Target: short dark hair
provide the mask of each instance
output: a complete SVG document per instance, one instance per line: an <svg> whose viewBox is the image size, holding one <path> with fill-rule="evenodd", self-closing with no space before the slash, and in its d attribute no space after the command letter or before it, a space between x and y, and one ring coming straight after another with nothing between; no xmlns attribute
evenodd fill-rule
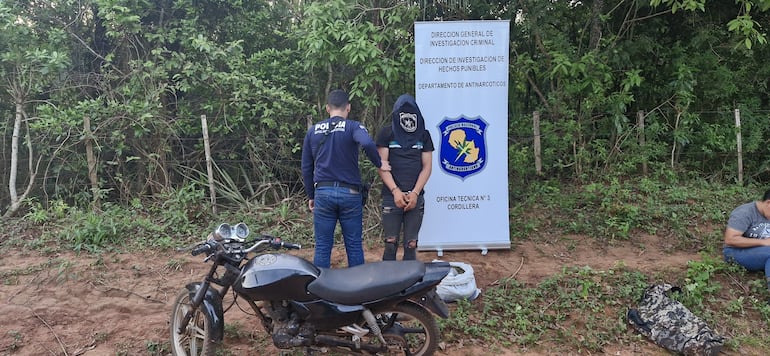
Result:
<svg viewBox="0 0 770 356"><path fill-rule="evenodd" d="M765 192L763 196L762 201L765 201L770 200L770 190L769 190L765 191Z"/></svg>
<svg viewBox="0 0 770 356"><path fill-rule="evenodd" d="M348 94L344 91L340 89L337 89L330 92L327 99L327 104L333 107L338 108L344 108L349 102L349 98Z"/></svg>

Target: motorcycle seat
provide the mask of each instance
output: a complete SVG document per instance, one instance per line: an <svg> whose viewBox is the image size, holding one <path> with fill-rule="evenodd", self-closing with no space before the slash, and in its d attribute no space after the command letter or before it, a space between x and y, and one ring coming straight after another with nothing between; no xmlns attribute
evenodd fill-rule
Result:
<svg viewBox="0 0 770 356"><path fill-rule="evenodd" d="M414 284L424 276L426 268L425 263L415 260L408 261L384 261L368 263L348 268L338 269L320 268L320 276L308 285L307 290L317 296L332 302L349 305L355 305L377 300L401 292Z"/></svg>

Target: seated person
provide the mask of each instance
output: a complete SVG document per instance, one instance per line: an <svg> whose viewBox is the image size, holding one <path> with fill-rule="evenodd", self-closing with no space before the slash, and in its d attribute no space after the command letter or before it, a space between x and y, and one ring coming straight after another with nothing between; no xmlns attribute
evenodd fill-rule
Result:
<svg viewBox="0 0 770 356"><path fill-rule="evenodd" d="M764 271L767 282L770 290L770 255L770 189L764 193L761 201L753 201L739 206L731 212L724 235L724 244L723 253L725 261L736 263L744 267L749 271Z"/></svg>

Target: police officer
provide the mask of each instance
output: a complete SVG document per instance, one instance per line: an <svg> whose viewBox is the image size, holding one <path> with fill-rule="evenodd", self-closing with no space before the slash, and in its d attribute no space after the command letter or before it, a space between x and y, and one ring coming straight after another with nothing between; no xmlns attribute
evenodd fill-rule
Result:
<svg viewBox="0 0 770 356"><path fill-rule="evenodd" d="M341 226L349 268L365 263L362 244L363 212L361 189L361 175L359 169L359 147L363 149L370 161L380 169L390 169L383 166L375 144L365 127L360 122L347 119L351 107L347 93L340 89L329 92L326 107L329 118L319 122L309 128L304 139L302 157L302 173L306 193L309 199L308 205L313 214L315 244L314 263L317 267L330 268L331 251L334 243L334 233L338 220Z"/></svg>

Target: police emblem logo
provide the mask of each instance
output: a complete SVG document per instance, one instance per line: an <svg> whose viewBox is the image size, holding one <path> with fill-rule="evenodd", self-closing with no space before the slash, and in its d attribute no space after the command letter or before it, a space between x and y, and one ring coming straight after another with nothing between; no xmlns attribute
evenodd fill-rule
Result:
<svg viewBox="0 0 770 356"><path fill-rule="evenodd" d="M438 126L441 133L440 157L439 157L442 170L447 173L458 177L463 180L469 176L479 173L485 166L487 158L487 151L485 137L486 129L488 125L481 117L470 119L464 116L453 119L444 118Z"/></svg>
<svg viewBox="0 0 770 356"><path fill-rule="evenodd" d="M412 133L417 130L418 122L418 114L414 113L404 112L399 112L399 121L400 125L405 132Z"/></svg>

